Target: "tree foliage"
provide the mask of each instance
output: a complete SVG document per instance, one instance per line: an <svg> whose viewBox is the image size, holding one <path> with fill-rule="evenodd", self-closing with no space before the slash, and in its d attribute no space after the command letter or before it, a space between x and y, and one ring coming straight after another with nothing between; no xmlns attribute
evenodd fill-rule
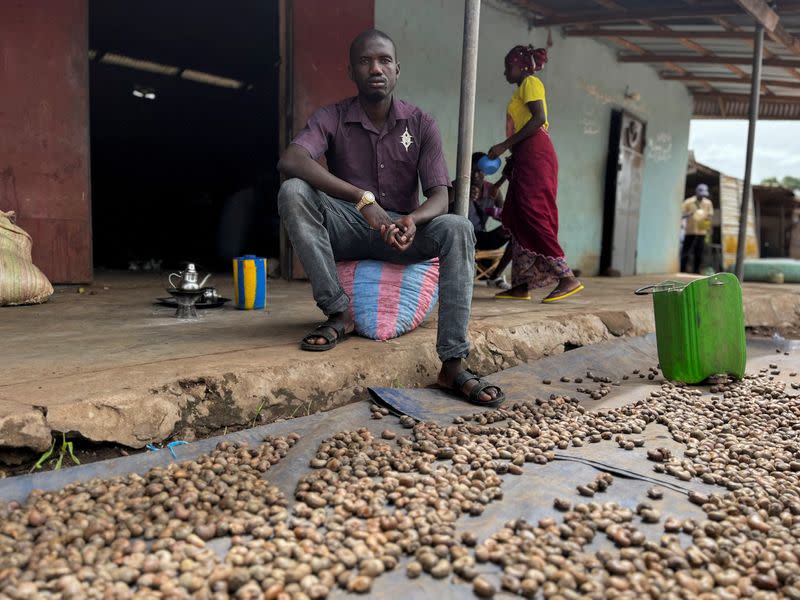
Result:
<svg viewBox="0 0 800 600"><path fill-rule="evenodd" d="M774 176L762 180L761 185L770 186L778 186L793 190L800 189L800 177L786 176L780 179Z"/></svg>

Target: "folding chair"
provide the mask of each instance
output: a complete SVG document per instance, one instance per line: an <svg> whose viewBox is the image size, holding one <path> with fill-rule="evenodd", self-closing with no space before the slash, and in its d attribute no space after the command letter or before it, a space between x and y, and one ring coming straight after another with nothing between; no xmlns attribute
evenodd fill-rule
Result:
<svg viewBox="0 0 800 600"><path fill-rule="evenodd" d="M504 247L493 250L477 250L475 254L476 280L484 280L488 279L490 274L498 265L505 251Z"/></svg>

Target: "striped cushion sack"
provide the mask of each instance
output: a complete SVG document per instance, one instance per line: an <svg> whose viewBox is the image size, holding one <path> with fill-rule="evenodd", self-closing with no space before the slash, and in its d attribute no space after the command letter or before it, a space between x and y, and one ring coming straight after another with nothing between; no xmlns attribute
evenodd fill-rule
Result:
<svg viewBox="0 0 800 600"><path fill-rule="evenodd" d="M344 290L351 300L350 311L354 319L356 332L365 337L382 341L397 337L418 327L429 315L438 299L439 258L406 266L376 260L344 261L337 263L337 271Z"/></svg>
<svg viewBox="0 0 800 600"><path fill-rule="evenodd" d="M6 213L0 210L0 306L9 305L31 304L45 302L53 293L53 288L46 276L32 263L31 253L32 243L31 238L27 232L11 222L10 218L14 216L13 211Z"/></svg>

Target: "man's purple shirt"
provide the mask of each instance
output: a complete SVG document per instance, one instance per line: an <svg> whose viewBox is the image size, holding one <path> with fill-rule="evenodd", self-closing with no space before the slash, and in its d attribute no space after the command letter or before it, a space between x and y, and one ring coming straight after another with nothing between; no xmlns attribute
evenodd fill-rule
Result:
<svg viewBox="0 0 800 600"><path fill-rule="evenodd" d="M394 98L384 129L379 132L368 118L357 98L353 97L319 109L311 117L306 126L291 142L306 149L314 160L325 154L329 170L336 176L359 188L373 192L378 202L384 209L400 213L409 213L419 207L418 180L425 192L436 186L450 186L450 180L442 148L440 133L432 117L409 103Z"/></svg>

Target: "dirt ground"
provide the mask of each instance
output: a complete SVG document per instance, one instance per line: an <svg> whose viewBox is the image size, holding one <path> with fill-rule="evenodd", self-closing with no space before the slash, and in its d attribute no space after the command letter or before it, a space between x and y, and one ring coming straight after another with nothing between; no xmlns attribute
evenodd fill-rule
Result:
<svg viewBox="0 0 800 600"><path fill-rule="evenodd" d="M750 327L746 328L747 334L756 337L766 337L771 338L776 334L788 340L800 340L800 324L793 324L789 326L771 327Z"/></svg>
<svg viewBox="0 0 800 600"><path fill-rule="evenodd" d="M366 386L419 387L433 383L438 365L435 355L436 314L414 332L386 343L357 338L321 357L299 351L297 341L319 317L307 283L270 280L270 308L262 313L226 308L202 314L198 321L184 324L173 318L174 310L153 305L154 298L164 294L161 275L98 273L96 281L82 294L64 287L45 305L3 310L0 336L14 351L3 357L4 372L0 374L0 478L28 472L56 438L56 448L41 469L55 468L63 431L73 443L74 456L83 464L146 451L144 442L192 441L317 412L323 412L367 397ZM674 275L623 278L586 278L587 292L555 308L535 302L509 304L494 302L492 289L476 284L471 329L474 350L469 366L484 375L567 350L623 336L653 332L652 300L632 294L632 289ZM783 286L779 295L767 284L746 284L743 289L747 322L753 335L799 338L800 286ZM231 276L215 275L215 282L223 296L232 296ZM72 464L69 454L61 462L62 469Z"/></svg>

